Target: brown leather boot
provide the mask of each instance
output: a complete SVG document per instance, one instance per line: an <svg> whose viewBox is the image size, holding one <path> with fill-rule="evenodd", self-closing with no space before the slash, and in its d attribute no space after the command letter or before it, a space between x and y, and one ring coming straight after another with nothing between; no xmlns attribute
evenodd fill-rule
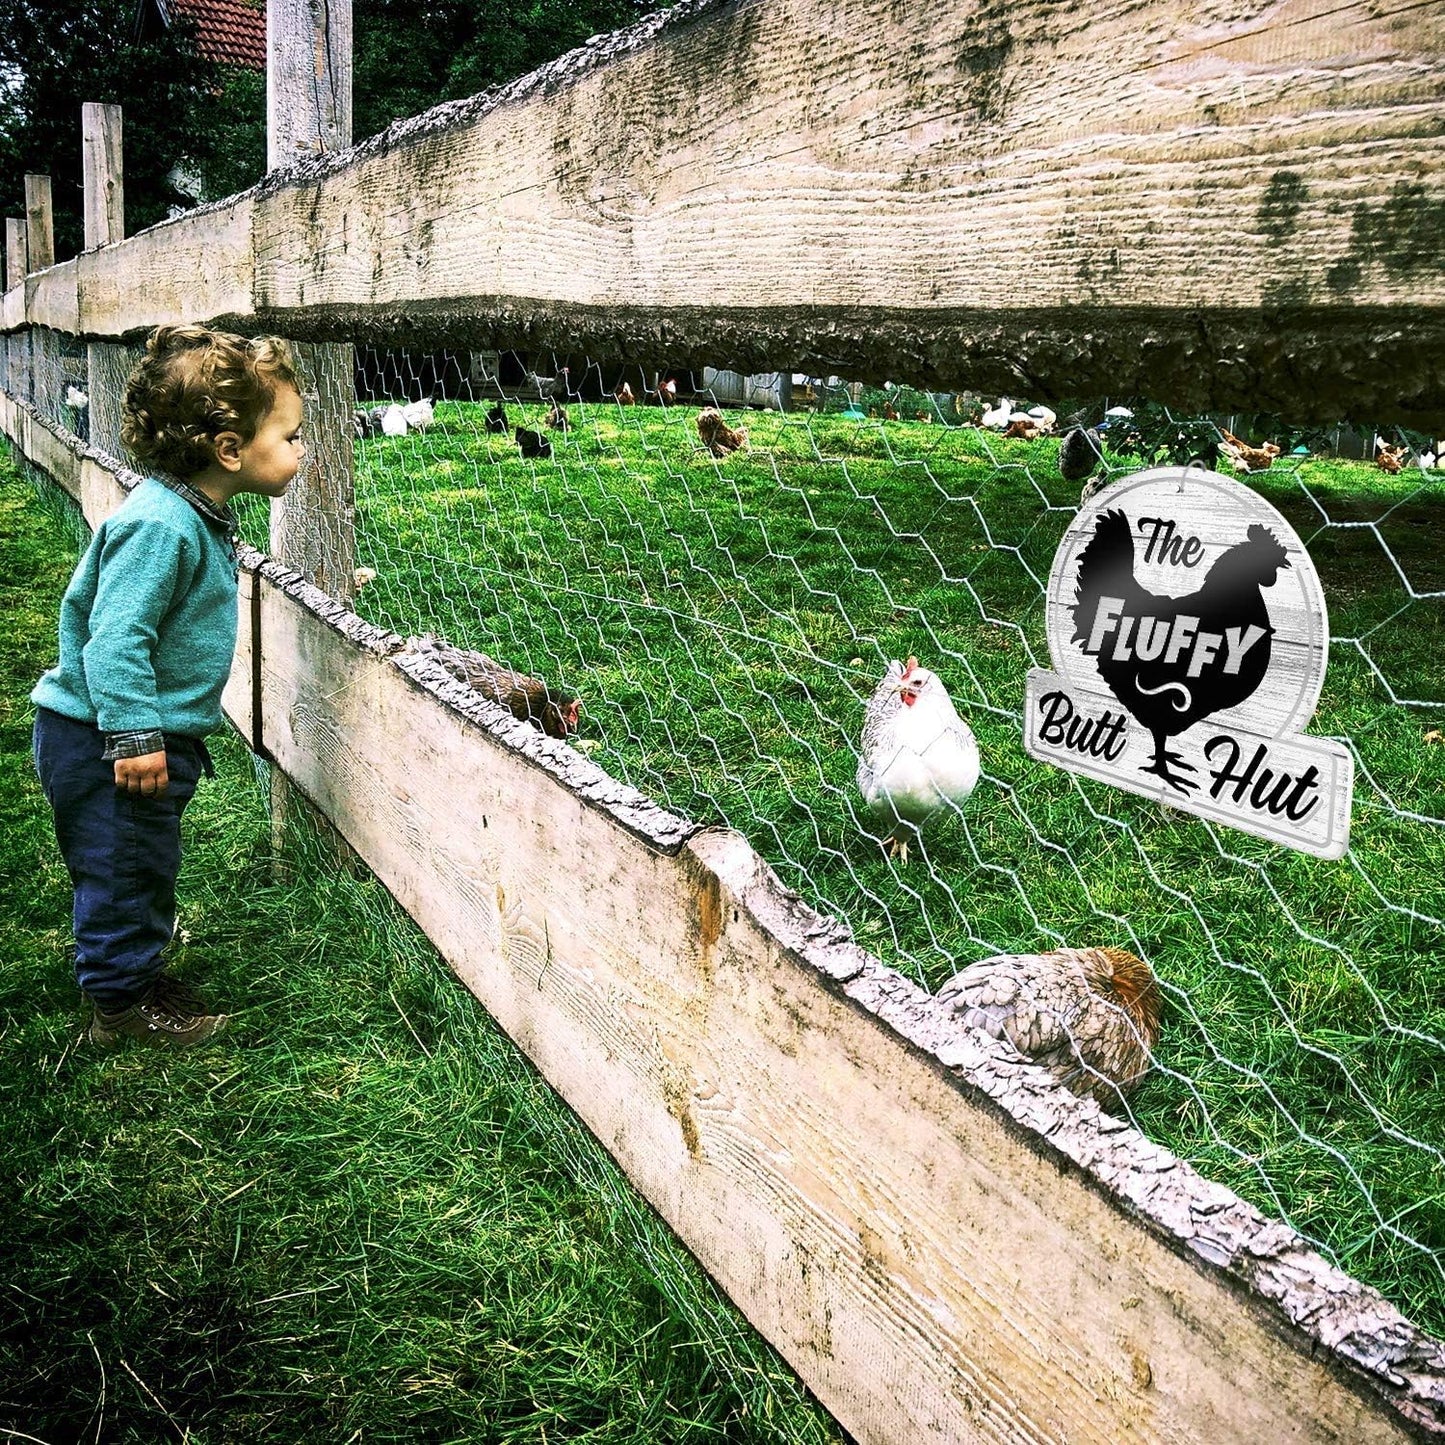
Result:
<svg viewBox="0 0 1445 1445"><path fill-rule="evenodd" d="M226 1022L227 1015L209 1012L206 1004L188 985L168 974L162 972L141 1000L116 1010L107 1011L98 1003L94 1004L90 1032L91 1041L103 1048L114 1049L126 1038L134 1038L151 1047L179 1049L198 1044L218 1032Z"/></svg>

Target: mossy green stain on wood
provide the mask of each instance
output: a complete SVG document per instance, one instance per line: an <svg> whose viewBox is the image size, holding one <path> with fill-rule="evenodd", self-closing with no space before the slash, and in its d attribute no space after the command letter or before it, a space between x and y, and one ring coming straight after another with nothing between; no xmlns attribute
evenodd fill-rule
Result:
<svg viewBox="0 0 1445 1445"><path fill-rule="evenodd" d="M1364 202L1356 209L1350 229L1353 254L1360 262L1378 264L1395 277L1436 272L1441 265L1442 239L1445 235L1445 194L1431 192L1421 182L1397 182L1388 199L1379 205Z"/></svg>
<svg viewBox="0 0 1445 1445"><path fill-rule="evenodd" d="M1265 191L1256 215L1257 227L1273 245L1283 244L1297 229L1300 215L1308 199L1308 188L1303 178L1296 173L1283 170L1275 173Z"/></svg>

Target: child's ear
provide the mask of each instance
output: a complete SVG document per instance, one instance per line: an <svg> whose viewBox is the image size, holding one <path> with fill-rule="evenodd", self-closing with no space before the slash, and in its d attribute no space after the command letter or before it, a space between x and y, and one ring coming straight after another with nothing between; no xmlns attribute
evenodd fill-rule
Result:
<svg viewBox="0 0 1445 1445"><path fill-rule="evenodd" d="M227 431L216 435L213 440L213 446L217 463L225 470L233 472L238 471L241 465L241 456L242 440L238 433Z"/></svg>

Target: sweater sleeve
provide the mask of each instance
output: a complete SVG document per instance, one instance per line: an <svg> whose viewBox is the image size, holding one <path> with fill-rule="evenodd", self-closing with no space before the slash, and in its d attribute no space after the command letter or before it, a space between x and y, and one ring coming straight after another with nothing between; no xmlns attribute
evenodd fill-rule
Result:
<svg viewBox="0 0 1445 1445"><path fill-rule="evenodd" d="M154 658L159 626L184 582L184 538L152 522L136 524L117 516L108 530L98 562L96 590L90 616L90 635L82 654L86 683L97 714L97 727L107 733L161 731Z"/></svg>

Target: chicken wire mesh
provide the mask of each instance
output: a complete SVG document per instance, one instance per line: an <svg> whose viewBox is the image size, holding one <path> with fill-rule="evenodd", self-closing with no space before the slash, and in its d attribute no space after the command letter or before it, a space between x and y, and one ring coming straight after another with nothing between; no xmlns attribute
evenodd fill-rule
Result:
<svg viewBox="0 0 1445 1445"><path fill-rule="evenodd" d="M1445 1037L1435 961L1441 952L1445 679L1439 666L1445 571L1432 538L1443 509L1435 444L1410 434L1276 428L1277 455L1245 418L1179 418L1156 406L1082 405L1076 419L1093 428L1088 481L1064 446L1064 424L1023 399L944 395L792 375L670 372L570 358L359 349L326 414L351 432L355 477L355 610L425 646L466 649L580 699L579 727L555 729L617 776L692 819L736 827L808 901L849 921L857 940L932 990L984 956L1077 946L1128 949L1151 964L1164 996L1163 1024L1147 1081L1110 1109L1271 1212L1435 1329L1445 1328L1445 1148L1438 1091ZM1043 603L1052 556L1082 496L1154 462L1191 456L1244 476L1300 533L1323 579L1333 634L1325 690L1310 731L1344 741L1357 769L1351 849L1335 863L1305 856L1031 760L1021 744L1025 673L1048 662ZM929 822L908 861L886 856L854 781L866 703L891 659L913 656L939 677L978 741L982 773L970 798ZM250 541L268 544L268 518L255 507L244 523Z"/></svg>
<svg viewBox="0 0 1445 1445"><path fill-rule="evenodd" d="M285 496L270 508L268 531L254 542L331 594L348 600L353 590L355 522L352 499L353 437L350 425L311 427L301 474ZM305 412L326 418L350 417L354 398L353 348L346 344L302 344L292 347Z"/></svg>
<svg viewBox="0 0 1445 1445"><path fill-rule="evenodd" d="M43 416L85 440L89 439L88 354L86 343L77 337L42 326L5 335L6 391L30 404Z"/></svg>
<svg viewBox="0 0 1445 1445"><path fill-rule="evenodd" d="M1299 1231L1436 1331L1445 1329L1445 1145L1438 1083L1445 1037L1441 992L1445 673L1439 665L1445 569L1433 540L1445 485L1437 442L1410 434L1272 426L1276 455L1251 419L1179 417L1149 403L1080 405L1078 431L1022 398L982 398L795 375L665 371L562 357L298 346L312 473L280 509L241 501L243 535L323 582L365 617L428 646L484 655L579 702L581 712L549 729L673 810L738 829L809 902L848 921L858 941L933 991L980 958L1072 946L1130 950L1151 965L1163 994L1163 1022L1145 1083L1107 1107ZM1082 497L1156 461L1193 457L1245 477L1294 526L1322 576L1333 632L1326 685L1310 732L1344 741L1357 773L1350 851L1325 863L1032 760L1022 746L1026 671L1048 664L1044 593L1054 552ZM970 797L929 822L908 861L885 854L855 782L866 705L891 659L914 657L938 676L977 739L982 771ZM85 345L37 329L23 343L21 391L45 416L86 436ZM118 374L137 350L109 347L100 360ZM354 499L335 480L354 465ZM497 673L470 674L485 692Z"/></svg>

